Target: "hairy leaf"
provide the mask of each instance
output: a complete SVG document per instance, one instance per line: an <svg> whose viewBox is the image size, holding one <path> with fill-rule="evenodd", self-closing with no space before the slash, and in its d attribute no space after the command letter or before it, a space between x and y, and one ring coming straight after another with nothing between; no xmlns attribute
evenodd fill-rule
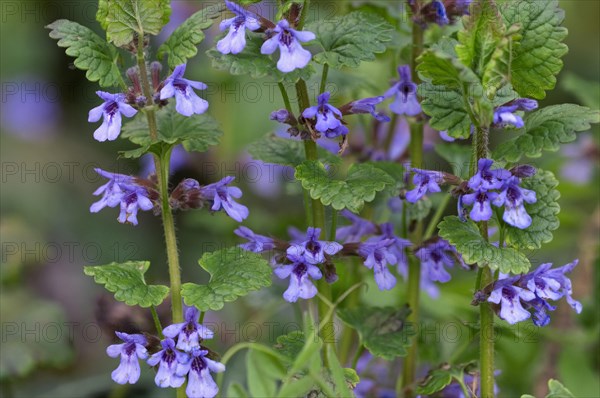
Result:
<svg viewBox="0 0 600 398"><path fill-rule="evenodd" d="M113 263L101 266L88 266L84 267L84 273L89 276L93 276L96 283L103 284L107 290L113 293L116 300L124 302L128 305L137 305L144 307L157 306L162 303L169 293L169 287L162 285L147 285L144 279L144 274L148 270L150 263L146 261L131 261L123 263Z"/></svg>
<svg viewBox="0 0 600 398"><path fill-rule="evenodd" d="M386 42L391 42L393 27L383 18L375 14L357 11L343 16L339 16L323 21L317 21L307 25L306 30L313 32L317 35L316 41L323 50L314 56L315 61L322 64L327 64L334 68L349 67L358 67L362 61L374 61L376 53L383 53L386 49Z"/></svg>
<svg viewBox="0 0 600 398"><path fill-rule="evenodd" d="M120 47L129 45L134 39L135 35L142 36L145 34L157 35L165 24L168 22L171 10L170 5L170 0L105 0L100 3L97 18L105 29L107 34L107 39L115 45Z"/></svg>
<svg viewBox="0 0 600 398"><path fill-rule="evenodd" d="M46 28L51 29L50 37L54 39L58 39L58 46L66 48L66 54L70 56L75 57L74 64L77 68L86 71L86 78L93 82L97 82L102 87L120 86L122 79L119 69L116 64L118 56L117 49L108 43L88 28L77 23L65 19L61 19L49 24Z"/></svg>
<svg viewBox="0 0 600 398"><path fill-rule="evenodd" d="M307 161L296 167L295 178L301 181L303 187L308 190L312 199L320 199L324 205L331 205L334 209L339 210L346 208L354 213L358 213L364 204L373 200L376 193L395 182L387 173L368 164L355 164L351 166L345 180L335 180L330 177L326 169L320 162Z"/></svg>
<svg viewBox="0 0 600 398"><path fill-rule="evenodd" d="M384 307L357 307L339 310L338 315L347 325L355 329L359 335L362 343L373 355L389 360L392 360L399 356L405 356L411 343L411 338L415 333L415 329L413 325L406 325L406 318L411 311L406 307L402 308Z"/></svg>
<svg viewBox="0 0 600 398"><path fill-rule="evenodd" d="M543 151L557 151L562 144L574 141L576 137L575 132L585 131L591 128L590 124L600 122L600 112L574 104L563 104L546 107L526 115L524 133L500 145L495 152L494 157L512 162L518 162L523 154L532 158L540 157Z"/></svg>
<svg viewBox="0 0 600 398"><path fill-rule="evenodd" d="M303 141L283 138L270 133L247 147L248 151L253 158L267 163L295 167L305 161L306 159ZM336 156L324 149L318 148L319 157L325 162L332 164L336 163L340 163L340 158Z"/></svg>
<svg viewBox="0 0 600 398"><path fill-rule="evenodd" d="M246 251L234 247L210 253L205 253L199 261L201 267L210 273L211 277L208 285L200 285L192 283L185 283L182 287L182 295L186 304L197 308L202 311L211 310L215 311L221 309L225 302L230 302L253 291L271 285L271 268L266 261L258 254Z"/></svg>
<svg viewBox="0 0 600 398"><path fill-rule="evenodd" d="M480 267L488 266L493 270L499 269L503 273L510 273L517 274L527 272L531 265L529 261L525 255L517 250L509 247L501 248L495 246L483 239L476 224L470 220L463 222L456 216L447 216L439 225L439 235L454 245L467 264L476 264Z"/></svg>

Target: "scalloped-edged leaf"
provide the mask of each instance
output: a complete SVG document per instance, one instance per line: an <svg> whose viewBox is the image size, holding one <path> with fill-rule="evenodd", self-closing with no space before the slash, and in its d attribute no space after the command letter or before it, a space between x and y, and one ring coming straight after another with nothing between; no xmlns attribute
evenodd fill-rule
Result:
<svg viewBox="0 0 600 398"><path fill-rule="evenodd" d="M313 32L317 35L316 41L323 50L314 56L315 61L322 64L327 64L334 68L351 67L358 67L362 61L375 61L375 54L385 52L387 43L392 39L393 27L384 18L372 13L356 11L343 16L339 16L323 21L316 21L307 25L306 30Z"/></svg>
<svg viewBox="0 0 600 398"><path fill-rule="evenodd" d="M454 380L461 382L463 382L465 370L474 364L471 362L466 364L454 365L444 364L435 369L430 370L427 376L418 386L416 392L423 395L430 395L442 390L450 384Z"/></svg>
<svg viewBox="0 0 600 398"><path fill-rule="evenodd" d="M471 219L464 222L455 216L448 216L438 225L439 231L439 235L454 245L467 264L476 264L480 267L488 266L493 270L499 269L503 273L509 273L518 274L527 272L531 265L529 261L525 255L517 250L509 247L499 248L488 242L482 237L476 224Z"/></svg>
<svg viewBox="0 0 600 398"><path fill-rule="evenodd" d="M170 0L105 0L99 5L99 9L96 17L105 29L107 34L107 39L114 44L119 47L127 46L131 43L136 35L142 36L145 34L157 35L165 24L168 23L171 11L170 4Z"/></svg>
<svg viewBox="0 0 600 398"><path fill-rule="evenodd" d="M137 305L144 307L157 306L162 303L169 293L169 287L162 285L147 285L144 279L144 275L151 264L147 261L131 261L123 263L113 263L101 266L84 266L84 274L94 277L96 283L104 285L107 290L113 293L116 300L124 302L128 305Z"/></svg>
<svg viewBox="0 0 600 398"><path fill-rule="evenodd" d="M267 261L258 254L246 251L234 247L210 253L205 253L199 261L200 266L212 275L207 285L200 285L193 283L185 283L182 287L182 295L187 306L194 306L202 311L219 310L223 307L225 302L230 302L249 293L271 285L271 277L272 271Z"/></svg>
<svg viewBox="0 0 600 398"><path fill-rule="evenodd" d="M539 249L543 243L547 243L551 241L553 237L552 232L559 227L559 222L558 215L560 211L560 207L557 200L560 198L560 193L556 188L559 183L551 171L538 170L537 174L532 177L524 179L521 183L522 187L536 192L537 201L532 204L524 203L528 214L532 217L532 223L527 229L520 229L506 224L506 240L511 246L524 249Z"/></svg>
<svg viewBox="0 0 600 398"><path fill-rule="evenodd" d="M92 82L97 82L102 87L106 87L119 86L122 81L121 74L115 62L118 57L117 49L108 43L88 28L77 23L64 19L60 19L46 26L46 28L51 29L49 36L54 39L58 40L58 46L65 48L66 54L75 58L74 65L79 69L86 71L86 78Z"/></svg>
<svg viewBox="0 0 600 398"><path fill-rule="evenodd" d="M338 316L349 326L356 330L363 345L374 355L388 360L392 360L397 357L407 355L407 350L411 343L411 338L416 332L414 327L407 327L406 319L411 310L407 307L400 308L386 307L355 307L353 308L343 309L338 311Z"/></svg>
<svg viewBox="0 0 600 398"><path fill-rule="evenodd" d="M304 145L303 141L283 138L270 133L257 141L249 145L247 149L250 155L255 159L271 164L277 164L285 166L295 167L306 160ZM322 148L318 148L318 153L321 160L330 164L337 164L341 162L341 158Z"/></svg>
<svg viewBox="0 0 600 398"><path fill-rule="evenodd" d="M222 133L216 120L208 114L194 115L190 117L186 117L177 113L173 106L169 106L157 112L158 137L157 142L153 143L150 139L146 115L141 112L138 113L133 120L125 124L122 129L121 136L128 139L132 142L141 146L143 149L126 152L126 157L133 157L137 155L141 155L149 151L151 146L161 142L172 145L182 144L186 151L191 151L202 152L207 151L210 147L218 144Z"/></svg>
<svg viewBox="0 0 600 398"><path fill-rule="evenodd" d="M418 90L419 94L422 98L421 106L424 112L431 117L429 123L431 127L439 131L447 131L448 135L457 138L468 138L471 133L471 127L472 123L468 113L465 107L465 101L462 94L458 91L449 89L443 86L437 86L427 82L420 84Z"/></svg>
<svg viewBox="0 0 600 398"><path fill-rule="evenodd" d="M575 132L585 131L591 128L591 123L600 123L600 111L572 104L560 104L546 107L526 115L524 133L512 139L501 144L494 153L494 158L515 162L519 161L523 155L533 158L541 157L543 151L557 151L561 144L572 142L577 138Z"/></svg>
<svg viewBox="0 0 600 398"><path fill-rule="evenodd" d="M212 66L217 69L228 71L231 75L248 75L255 79L268 77L278 82L296 82L301 78L305 80L309 79L315 71L314 67L310 63L304 68L295 70L288 73L283 73L277 69L278 52L271 56L261 54L260 49L264 41L264 35L250 32L248 32L247 42L246 46L242 52L238 54L222 54L214 48L207 51L206 53L212 60Z"/></svg>
<svg viewBox="0 0 600 398"><path fill-rule="evenodd" d="M312 199L318 199L325 205L331 205L334 209L339 210L346 208L354 213L358 213L365 203L373 200L377 192L381 191L394 183L394 179L385 172L369 164L354 164L350 166L345 180L336 180L331 177L323 165L316 161L306 161L296 167L295 178L301 181L303 187L308 190Z"/></svg>
<svg viewBox="0 0 600 398"><path fill-rule="evenodd" d="M172 68L184 63L197 54L197 46L204 40L205 36L203 31L211 27L215 20L225 8L224 2L218 4L210 5L195 13L175 29L168 39L159 47L157 56L161 59L164 55L168 55L168 65Z"/></svg>
<svg viewBox="0 0 600 398"><path fill-rule="evenodd" d="M568 52L568 48L563 42L568 33L566 28L560 26L564 18L564 11L558 7L558 0L522 0L520 1L508 1L503 3L500 10L507 26L517 25L521 27L521 40L515 42L512 49L511 82L517 92L523 97L542 99L546 96L544 91L553 89L556 83L556 76L563 67L562 57Z"/></svg>

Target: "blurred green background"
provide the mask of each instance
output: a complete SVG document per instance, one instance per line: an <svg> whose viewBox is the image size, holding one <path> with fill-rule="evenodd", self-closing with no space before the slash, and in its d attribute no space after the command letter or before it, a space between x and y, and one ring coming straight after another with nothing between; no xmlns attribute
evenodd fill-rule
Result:
<svg viewBox="0 0 600 398"><path fill-rule="evenodd" d="M82 272L83 265L140 259L153 262L146 279L150 282L168 282L160 221L149 213L141 214L139 227L117 224L117 209L106 209L98 214L89 214L93 191L103 183L92 170L96 167L133 175L143 169L139 161L116 160L116 151L132 147L123 140L100 144L91 137L97 125L87 123L87 111L100 103L94 92L99 88L85 79L84 72L74 69L71 59L50 39L44 26L58 18L72 19L101 33L95 19L96 1L2 1L0 38L2 98L1 150L2 178L0 227L2 246L0 309L2 332L0 363L1 394L7 397L171 396L171 392L153 388L152 371L142 371L142 382L128 390L113 386L109 373L118 365L104 354L115 327L123 329L152 328L148 312L117 304ZM575 298L583 302L584 310L578 317L563 305L553 314L551 326L540 330L528 323L512 329L499 320L502 336L497 343L500 397L513 397L525 392L543 394L547 378L558 378L579 397L600 397L599 367L598 243L600 220L598 173L598 128L580 135L577 143L561 152L544 155L533 164L554 171L561 179L561 228L554 233L554 241L530 256L535 264L550 261L560 266L578 257L581 262L572 275ZM204 51L214 45L216 25L200 47L198 56L188 64L188 78L209 84L205 97L210 103L209 111L221 124L224 134L221 146L208 153L186 156L173 178L194 177L202 183L213 182L225 175L235 175L245 194L241 201L251 209L246 225L262 233L285 237L287 226L305 227L299 187L277 169L260 169L251 164L244 148L278 126L267 119L270 111L283 107L275 83L234 76L213 69ZM560 1L566 12L569 51L556 88L540 105L570 102L599 108L600 46L600 1ZM432 366L445 361L454 362L474 360L476 345L464 323L476 321L476 309L470 305L474 276L455 269L453 283L441 287L442 295L437 301L424 296L423 318L429 333L422 334L422 359ZM257 338L267 344L275 344L274 336L297 329L298 313L280 297L285 285L276 281L272 287L226 306L220 313L206 315L219 329L212 348L222 353L236 342ZM202 253L238 243L232 232L238 224L224 215L198 211L177 215L184 281L206 281L206 275L196 264ZM357 92L369 97L384 92L396 68L383 56L348 73L331 73L332 89L338 105L356 97ZM401 304L404 284L384 293L371 288L363 300L376 305ZM167 31L203 5L201 1L172 1L174 11ZM242 357L229 366L226 381L244 382ZM260 336L246 327L250 324L262 325ZM310 94L316 96L317 82L309 82ZM277 322L270 336L264 322ZM168 36L160 35L151 44L159 44ZM440 163L430 151L428 161ZM363 1L344 5L350 9ZM398 3L388 2L387 7L395 8ZM133 61L125 56L127 67ZM455 338L454 327L461 331Z"/></svg>

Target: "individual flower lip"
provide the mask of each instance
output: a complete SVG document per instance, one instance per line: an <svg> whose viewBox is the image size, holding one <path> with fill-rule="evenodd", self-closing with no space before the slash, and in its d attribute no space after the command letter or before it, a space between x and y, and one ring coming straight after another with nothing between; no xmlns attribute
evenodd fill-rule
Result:
<svg viewBox="0 0 600 398"><path fill-rule="evenodd" d="M283 294L284 299L289 302L296 302L298 298L309 299L317 295L317 290L310 278L317 280L322 278L322 272L317 266L306 262L303 256L292 255L288 254L288 259L292 261L292 264L282 265L274 269L274 273L281 279L290 278L289 288Z"/></svg>
<svg viewBox="0 0 600 398"><path fill-rule="evenodd" d="M474 221L486 221L490 220L493 214L491 203L497 198L498 194L495 192L491 192L481 189L469 194L462 195L460 202L462 204L473 206L470 213L470 218ZM462 210L458 213L462 215Z"/></svg>
<svg viewBox="0 0 600 398"><path fill-rule="evenodd" d="M273 54L278 47L280 51L280 57L277 63L277 67L281 72L288 73L296 69L304 68L310 62L312 55L309 51L303 48L300 42L307 42L315 39L316 37L314 33L307 31L299 31L291 28L289 22L284 19L279 21L273 30L273 36L266 40L261 47L261 54Z"/></svg>
<svg viewBox="0 0 600 398"><path fill-rule="evenodd" d="M396 285L396 279L393 274L389 271L387 265L395 265L398 260L390 248L394 245L394 239L384 239L372 238L364 243L360 243L358 249L358 254L365 260L364 265L368 268L374 270L374 278L380 290L390 290Z"/></svg>
<svg viewBox="0 0 600 398"><path fill-rule="evenodd" d="M227 186L236 178L232 176L228 176L219 181L219 182L207 185L201 188L201 192L202 196L213 202L211 210L216 211L222 209L233 219L239 222L241 222L248 217L249 213L248 208L234 201L233 198L240 198L242 195L242 191L237 187L231 187Z"/></svg>
<svg viewBox="0 0 600 398"><path fill-rule="evenodd" d="M517 228L524 229L530 226L532 222L532 218L527 212L524 206L524 203L535 203L537 200L535 191L526 189L519 186L520 182L518 178L513 176L503 183L502 190L493 201L493 204L497 206L504 206L503 220L507 223Z"/></svg>
<svg viewBox="0 0 600 398"><path fill-rule="evenodd" d="M408 202L415 203L423 197L428 192L441 192L440 184L444 182L444 172L426 170L415 168L410 169L415 173L413 177L413 182L416 187L406 193L406 199Z"/></svg>
<svg viewBox="0 0 600 398"><path fill-rule="evenodd" d="M177 373L180 377L187 375L188 381L186 388L186 393L189 398L212 398L216 396L219 390L217 385L209 372L217 373L225 371L225 365L207 357L208 350L204 350L198 347L191 349L191 360L186 364L179 367Z"/></svg>
<svg viewBox="0 0 600 398"><path fill-rule="evenodd" d="M381 122L388 122L392 119L383 113L376 110L376 106L385 100L386 96L378 96L374 97L365 98L353 101L339 108L343 115L362 114L370 114L377 120Z"/></svg>
<svg viewBox="0 0 600 398"><path fill-rule="evenodd" d="M90 110L88 117L88 122L97 122L103 116L103 123L95 131L93 135L96 140L100 142L115 140L119 136L122 123L122 119L121 115L128 117L134 116L137 112L132 106L126 103L126 97L123 93L113 94L102 91L95 92L104 102L104 103Z"/></svg>
<svg viewBox="0 0 600 398"><path fill-rule="evenodd" d="M246 43L246 30L255 31L261 28L259 18L239 5L231 1L225 0L225 3L228 9L236 15L235 17L223 20L220 24L219 29L223 31L229 28L229 31L225 37L217 42L216 49L223 54L238 54L244 50Z"/></svg>
<svg viewBox="0 0 600 398"><path fill-rule="evenodd" d="M503 126L511 125L517 128L521 128L524 127L524 120L517 114L514 113L519 110L526 111L530 111L537 109L538 105L537 101L525 98L519 98L499 107L495 109L493 117L493 123L498 126L505 127Z"/></svg>
<svg viewBox="0 0 600 398"><path fill-rule="evenodd" d="M410 67L407 65L398 66L398 71L400 78L384 95L385 98L395 97L395 99L390 105L390 110L399 115L415 116L421 113L421 107L417 98L417 85L412 81Z"/></svg>
<svg viewBox="0 0 600 398"><path fill-rule="evenodd" d="M324 241L318 240L321 233L321 228L308 227L305 240L299 243L293 243L287 250L288 258L303 258L303 262L313 265L322 264L326 260L325 255L334 255L344 248L341 244L331 241Z"/></svg>
<svg viewBox="0 0 600 398"><path fill-rule="evenodd" d="M335 138L339 136L345 136L349 130L342 122L342 112L338 109L330 104L329 105L330 96L330 92L324 92L318 96L318 105L307 108L303 111L302 116L307 119L311 119L316 118L315 129L317 131L324 134L327 138Z"/></svg>
<svg viewBox="0 0 600 398"><path fill-rule="evenodd" d="M248 240L248 242L238 246L245 250L257 253L261 253L267 251L273 250L275 247L275 243L273 239L265 236L254 233L252 230L244 226L241 226L234 231L236 235L244 239Z"/></svg>
<svg viewBox="0 0 600 398"><path fill-rule="evenodd" d="M110 345L106 351L108 356L115 358L120 356L120 365L112 372L111 376L114 381L119 384L135 384L139 379L141 371L138 359L145 359L149 356L145 347L146 339L142 334L129 334L121 332L116 332L116 335L125 343Z"/></svg>
<svg viewBox="0 0 600 398"><path fill-rule="evenodd" d="M205 90L208 86L201 82L194 81L183 78L186 68L186 63L176 66L171 75L165 80L163 88L160 91L160 100L164 100L174 96L176 100L176 111L181 114L188 117L194 114L202 114L207 110L209 105L207 101L201 98L194 92L193 88L200 90Z"/></svg>
<svg viewBox="0 0 600 398"><path fill-rule="evenodd" d="M198 322L200 312L194 307L187 307L185 314L185 322L173 324L163 329L164 336L173 339L177 338L177 348L186 352L190 352L194 348L200 347L200 342L204 339L209 339L213 338L214 333L209 329Z"/></svg>
<svg viewBox="0 0 600 398"><path fill-rule="evenodd" d="M147 210L153 209L154 205L150 197L158 195L147 187L140 184L145 181L131 176L108 172L96 167L95 171L100 175L110 180L107 183L98 188L93 194L97 196L102 195L100 200L91 205L90 212L94 213L98 212L107 206L113 208L120 204L120 213L118 219L119 223L129 223L133 225L138 225L137 215L138 209Z"/></svg>
<svg viewBox="0 0 600 398"><path fill-rule="evenodd" d="M504 169L496 169L492 170L493 160L485 158L478 159L478 171L474 176L470 178L468 184L469 188L476 190L481 189L486 190L501 189L505 181L511 177L511 173Z"/></svg>
<svg viewBox="0 0 600 398"><path fill-rule="evenodd" d="M178 375L177 372L178 368L190 361L190 358L188 354L175 349L175 341L169 337L161 341L162 350L159 351L151 356L146 362L151 366L160 365L155 377L155 384L162 388L170 387L177 388L184 384L185 377Z"/></svg>
<svg viewBox="0 0 600 398"><path fill-rule="evenodd" d="M519 280L519 276L503 278L495 282L493 290L487 300L489 302L500 305L499 316L511 324L514 324L527 319L531 317L530 312L523 307L522 302L532 301L536 298L535 294L528 290L513 284Z"/></svg>

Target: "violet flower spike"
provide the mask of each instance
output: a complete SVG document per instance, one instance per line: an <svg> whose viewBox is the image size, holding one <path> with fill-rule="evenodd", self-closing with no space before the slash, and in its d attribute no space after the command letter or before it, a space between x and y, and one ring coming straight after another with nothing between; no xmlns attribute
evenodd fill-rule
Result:
<svg viewBox="0 0 600 398"><path fill-rule="evenodd" d="M173 339L177 338L177 344L176 348L186 352L190 352L194 348L200 347L201 340L213 338L214 333L206 327L198 323L199 315L200 315L199 310L194 307L187 307L185 314L185 322L170 325L163 329L164 336Z"/></svg>
<svg viewBox="0 0 600 398"><path fill-rule="evenodd" d="M162 349L150 357L146 362L151 366L159 365L159 367L155 377L155 382L158 387L164 388L168 387L177 388L184 384L185 377L177 375L177 370L183 365L187 364L190 360L189 355L175 349L175 341L169 337L161 341Z"/></svg>
<svg viewBox="0 0 600 398"><path fill-rule="evenodd" d="M267 251L273 250L275 246L273 239L262 235L256 234L251 230L245 226L241 226L234 231L236 235L244 239L248 240L248 243L240 244L239 247L245 250L257 253L261 253Z"/></svg>
<svg viewBox="0 0 600 398"><path fill-rule="evenodd" d="M300 42L307 42L315 39L316 37L314 33L306 31L298 31L291 28L288 20L280 20L273 30L274 35L263 43L261 50L261 54L273 54L278 47L280 51L280 57L276 67L282 72L287 73L297 69L304 68L310 62L312 55L309 51L303 48Z"/></svg>
<svg viewBox="0 0 600 398"><path fill-rule="evenodd" d="M258 18L239 5L229 0L225 0L225 3L228 9L236 15L235 17L223 20L219 26L220 30L223 31L229 28L229 31L223 39L219 40L216 46L217 50L223 54L237 54L243 51L246 45L246 29L253 31L260 29L261 26Z"/></svg>
<svg viewBox="0 0 600 398"><path fill-rule="evenodd" d="M325 263L325 254L334 255L339 252L343 248L341 244L331 241L324 241L318 240L321 233L321 228L308 227L306 234L306 239L300 243L293 243L287 250L287 254L288 258L302 258L302 262L314 265Z"/></svg>
<svg viewBox="0 0 600 398"><path fill-rule="evenodd" d="M177 374L180 376L188 375L188 381L186 389L187 398L212 398L216 396L219 390L217 385L212 377L210 373L217 373L225 371L225 366L221 363L212 360L207 357L208 351L197 347L192 349L191 354L191 360L186 364L178 368Z"/></svg>
<svg viewBox="0 0 600 398"><path fill-rule="evenodd" d="M349 131L347 127L341 123L342 113L339 109L329 104L330 94L329 92L324 92L318 96L318 105L310 107L304 110L302 114L303 118L311 119L316 117L315 129L319 132L323 133L328 138L334 138L340 136L345 136Z"/></svg>
<svg viewBox="0 0 600 398"><path fill-rule="evenodd" d="M282 265L274 269L274 273L281 279L290 278L289 286L283 295L284 299L291 303L296 302L298 298L307 299L313 298L317 293L317 289L312 282L310 278L317 280L322 278L322 272L317 266L304 262L304 256L288 255L288 259L292 260L292 264Z"/></svg>
<svg viewBox="0 0 600 398"><path fill-rule="evenodd" d="M222 209L233 219L239 222L241 222L248 217L249 213L248 208L234 201L233 198L240 198L242 195L242 191L237 187L228 187L227 185L236 178L232 176L229 176L216 183L210 184L201 188L202 195L213 202L211 209L213 211L218 211Z"/></svg>
<svg viewBox="0 0 600 398"><path fill-rule="evenodd" d="M368 268L374 270L374 278L380 290L390 290L396 285L396 279L387 266L388 264L393 265L397 263L397 259L390 248L395 242L391 239L378 239L375 241L368 241L359 245L358 254L365 260L364 265Z"/></svg>
<svg viewBox="0 0 600 398"><path fill-rule="evenodd" d="M122 122L121 114L127 117L133 117L138 111L125 102L126 96L120 93L114 94L102 91L95 92L100 98L104 100L104 103L90 110L88 117L88 122L97 122L102 117L104 118L101 126L96 129L93 135L97 141L102 142L107 140L112 141L116 139L120 133Z"/></svg>
<svg viewBox="0 0 600 398"><path fill-rule="evenodd" d="M477 190L481 189L486 190L501 189L505 180L509 179L512 175L508 170L502 169L496 169L492 170L493 160L484 158L478 160L478 172L467 182L470 189Z"/></svg>
<svg viewBox="0 0 600 398"><path fill-rule="evenodd" d="M145 359L149 356L145 347L146 339L142 334L129 334L121 332L116 332L116 335L125 343L111 345L107 347L106 351L108 356L112 358L120 357L120 365L112 372L111 377L117 384L135 384L139 379L141 371L138 359Z"/></svg>
<svg viewBox="0 0 600 398"><path fill-rule="evenodd" d="M444 172L425 170L414 168L411 170L414 172L413 181L415 188L406 193L406 200L411 203L415 203L423 197L426 193L431 192L435 193L437 192L441 192L440 184L444 182Z"/></svg>
<svg viewBox="0 0 600 398"><path fill-rule="evenodd" d="M514 276L516 277L505 278L497 280L494 285L494 289L490 295L487 301L493 303L500 305L500 309L499 316L510 324L514 324L527 319L532 315L523 307L522 302L533 301L536 297L534 293L526 289L513 285L521 276Z"/></svg>
<svg viewBox="0 0 600 398"><path fill-rule="evenodd" d="M181 114L188 117L194 114L202 114L207 110L209 105L207 101L201 98L194 92L193 88L200 90L207 90L207 85L201 82L194 81L183 78L186 68L186 63L176 66L173 72L165 81L164 87L160 90L160 99L164 100L175 96L176 102L176 111Z"/></svg>
<svg viewBox="0 0 600 398"><path fill-rule="evenodd" d="M412 81L410 67L407 65L403 65L398 68L398 72L400 76L400 80L391 87L384 95L385 98L389 98L395 96L395 100L390 105L390 110L399 115L415 116L421 113L421 107L417 98L417 85Z"/></svg>

